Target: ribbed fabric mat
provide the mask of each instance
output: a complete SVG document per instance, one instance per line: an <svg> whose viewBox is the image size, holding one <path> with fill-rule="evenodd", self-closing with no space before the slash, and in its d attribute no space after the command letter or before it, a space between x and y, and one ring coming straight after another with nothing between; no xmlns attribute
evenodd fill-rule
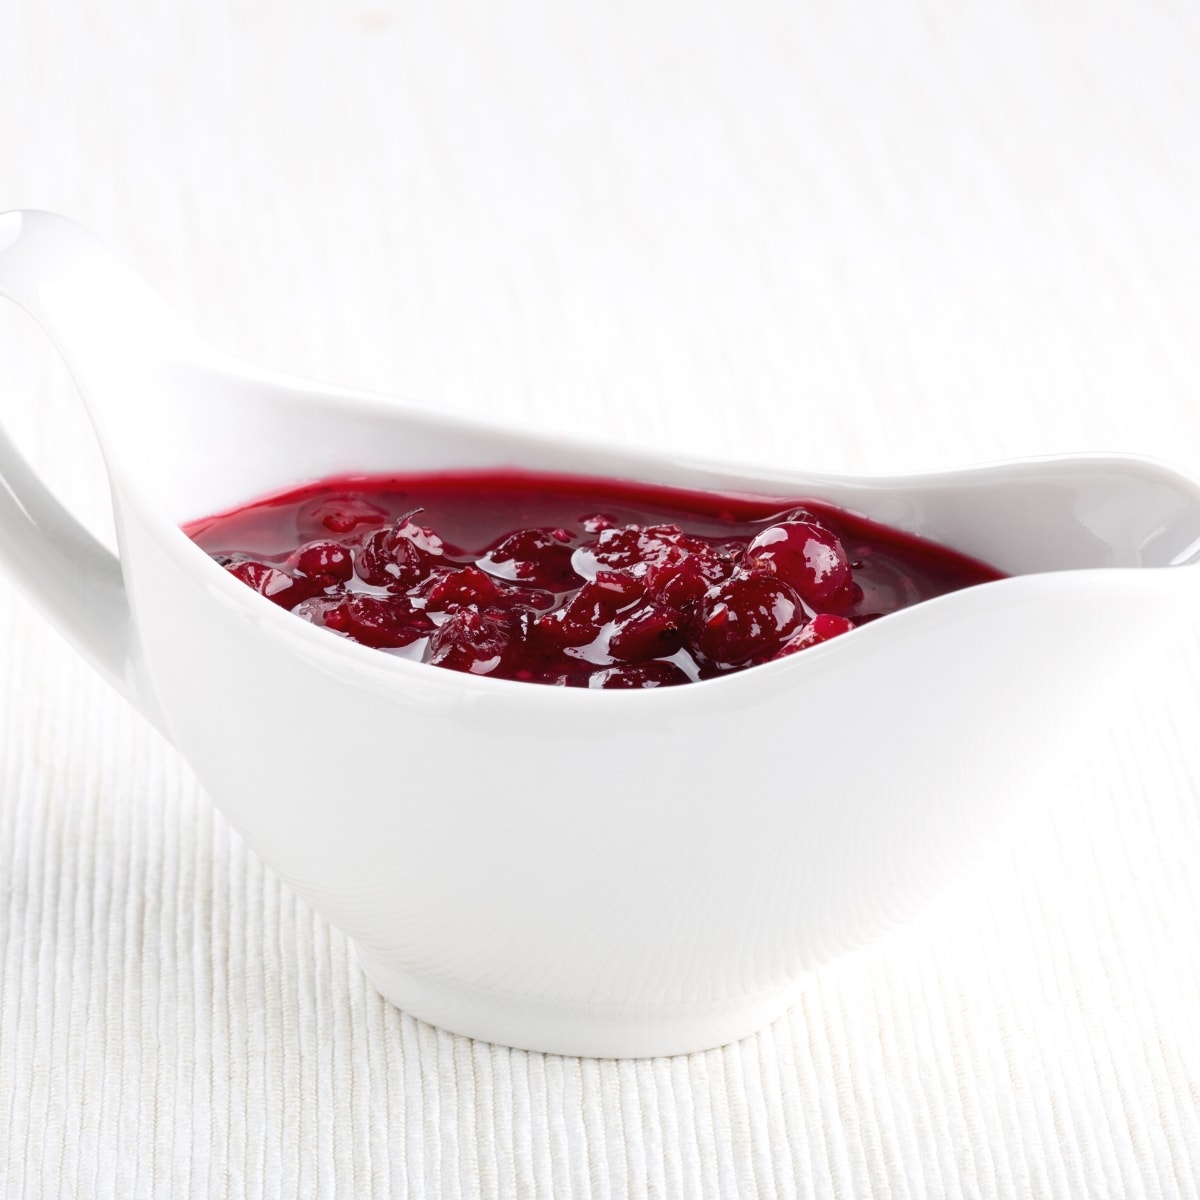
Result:
<svg viewBox="0 0 1200 1200"><path fill-rule="evenodd" d="M118 244L207 338L254 361L464 409L684 451L825 470L900 471L1026 454L1111 448L1153 454L1200 474L1200 74L1200 21L1188 3L1036 6L697 5L233 3L191 6L16 0L0 35L0 207L47 207L73 215ZM720 1051L665 1061L581 1061L506 1050L446 1035L386 1005L365 984L344 939L298 901L229 829L174 752L94 676L6 583L0 590L0 1197L1195 1197L1200 1192L1200 642L1195 634L1134 680L1059 794L956 896L884 942L818 973L798 1007L762 1034ZM0 307L0 420L90 523L106 530L103 474L64 372L29 320Z"/></svg>

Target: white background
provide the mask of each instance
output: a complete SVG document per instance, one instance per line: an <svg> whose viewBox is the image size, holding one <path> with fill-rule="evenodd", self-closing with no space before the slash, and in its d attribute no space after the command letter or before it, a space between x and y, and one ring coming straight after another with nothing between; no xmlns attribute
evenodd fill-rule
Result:
<svg viewBox="0 0 1200 1200"><path fill-rule="evenodd" d="M0 208L45 207L77 217L119 248L207 339L258 363L458 409L695 454L823 471L892 472L1067 450L1134 450L1200 473L1200 12L1186 3L631 4L170 3L0 0ZM987 875L905 932L818 975L798 1008L755 1039L690 1059L598 1063L511 1052L444 1035L389 1008L367 989L345 944L242 847L169 747L98 682L6 583L0 587L0 1194L19 1196L1195 1196L1200 1185L1200 642L1182 633L1175 655L1137 680L1064 789ZM64 372L27 317L0 310L0 420L95 528L108 524L103 474Z"/></svg>

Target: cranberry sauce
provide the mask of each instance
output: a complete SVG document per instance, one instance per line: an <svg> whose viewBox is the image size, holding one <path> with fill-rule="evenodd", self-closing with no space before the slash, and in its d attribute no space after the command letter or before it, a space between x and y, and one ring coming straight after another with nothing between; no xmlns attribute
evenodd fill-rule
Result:
<svg viewBox="0 0 1200 1200"><path fill-rule="evenodd" d="M707 679L800 651L907 605L1001 576L983 563L817 502L726 497L608 481L497 471L380 478L341 478L306 486L185 527L185 532L239 580L304 619L357 642L446 668L507 679L596 688L646 688Z"/></svg>

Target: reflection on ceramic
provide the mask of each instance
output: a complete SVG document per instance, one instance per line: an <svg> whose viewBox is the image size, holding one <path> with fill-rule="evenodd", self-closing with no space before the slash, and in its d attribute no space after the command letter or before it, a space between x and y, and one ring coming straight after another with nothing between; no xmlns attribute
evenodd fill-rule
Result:
<svg viewBox="0 0 1200 1200"><path fill-rule="evenodd" d="M1025 801L1046 793L1105 689L1198 612L1200 525L1200 485L1154 463L1126 458L1060 458L901 478L838 478L686 462L501 429L250 369L199 344L107 249L72 223L43 213L0 216L0 291L31 312L62 350L95 423L112 481L120 561L87 536L0 440L0 560L80 649L178 748L230 820L291 887L353 938L368 976L396 1005L446 1028L518 1047L585 1055L659 1055L703 1049L747 1035L783 1011L813 967L876 936L966 871ZM829 501L983 559L1016 576L899 612L806 653L711 682L647 692L548 688L439 671L333 638L267 602L212 563L177 526L295 482L349 472L384 473L503 465Z"/></svg>

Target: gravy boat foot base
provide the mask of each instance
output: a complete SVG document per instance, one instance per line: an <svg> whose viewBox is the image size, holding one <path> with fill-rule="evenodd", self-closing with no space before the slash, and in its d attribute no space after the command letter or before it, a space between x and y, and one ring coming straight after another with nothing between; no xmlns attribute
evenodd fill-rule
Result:
<svg viewBox="0 0 1200 1200"><path fill-rule="evenodd" d="M396 968L356 943L355 952L368 981L387 1000L406 1013L446 1031L514 1049L589 1058L643 1058L685 1055L722 1047L759 1032L794 1007L813 975L811 971L786 985L712 1004L569 1005L526 995L514 996L448 984Z"/></svg>

